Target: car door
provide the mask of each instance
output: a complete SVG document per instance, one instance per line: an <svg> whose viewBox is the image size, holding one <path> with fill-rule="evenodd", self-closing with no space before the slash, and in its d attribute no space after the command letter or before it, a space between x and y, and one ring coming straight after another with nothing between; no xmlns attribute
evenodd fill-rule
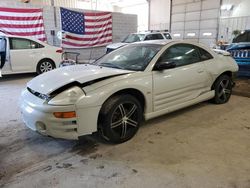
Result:
<svg viewBox="0 0 250 188"><path fill-rule="evenodd" d="M174 68L168 69L161 71L153 71L153 90L154 92L153 97L153 101L154 111L158 111L189 101L196 98L204 92L208 90L208 86L209 84L208 79L208 75L205 70L205 66L200 58L199 50L196 46L189 44L174 44L167 49L161 56L158 61L170 62L174 62L177 66Z"/></svg>
<svg viewBox="0 0 250 188"><path fill-rule="evenodd" d="M9 38L10 42L10 59L12 70L15 72L21 72L34 71L36 70L36 66L39 60L41 59L39 54L41 54L41 45L29 39L21 38L11 37Z"/></svg>

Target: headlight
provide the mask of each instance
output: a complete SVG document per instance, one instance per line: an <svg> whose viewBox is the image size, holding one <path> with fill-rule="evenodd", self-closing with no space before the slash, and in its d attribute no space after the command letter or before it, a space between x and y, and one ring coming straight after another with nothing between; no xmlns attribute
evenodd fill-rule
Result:
<svg viewBox="0 0 250 188"><path fill-rule="evenodd" d="M48 104L53 105L70 105L75 104L75 103L80 97L85 95L82 89L76 86L72 87L60 93L53 98L48 102Z"/></svg>

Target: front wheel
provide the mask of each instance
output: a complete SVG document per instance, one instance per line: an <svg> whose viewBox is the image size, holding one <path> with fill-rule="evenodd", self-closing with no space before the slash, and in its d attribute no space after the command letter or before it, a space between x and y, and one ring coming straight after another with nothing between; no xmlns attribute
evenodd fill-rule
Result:
<svg viewBox="0 0 250 188"><path fill-rule="evenodd" d="M37 74L41 74L45 72L51 71L51 70L55 69L55 65L53 61L48 59L43 59L45 60L42 60L38 63L37 68Z"/></svg>
<svg viewBox="0 0 250 188"><path fill-rule="evenodd" d="M136 98L130 95L118 95L120 96L115 96L111 98L107 101L104 104L101 110L99 118L99 127L103 138L113 143L121 143L126 141L132 138L136 133L137 132L142 120L142 109L141 105Z"/></svg>
<svg viewBox="0 0 250 188"><path fill-rule="evenodd" d="M215 96L213 99L213 102L216 104L222 104L226 103L230 99L232 92L232 81L230 77L226 75L222 75L216 80L214 84Z"/></svg>

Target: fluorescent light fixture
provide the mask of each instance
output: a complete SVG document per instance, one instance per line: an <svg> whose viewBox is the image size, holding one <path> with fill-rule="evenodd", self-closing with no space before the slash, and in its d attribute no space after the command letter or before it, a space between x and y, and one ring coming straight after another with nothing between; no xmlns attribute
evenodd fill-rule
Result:
<svg viewBox="0 0 250 188"><path fill-rule="evenodd" d="M178 33L176 33L172 35L175 37L180 37L182 35Z"/></svg>
<svg viewBox="0 0 250 188"><path fill-rule="evenodd" d="M221 10L225 10L228 11L233 9L233 5L231 4L225 4L221 6Z"/></svg>
<svg viewBox="0 0 250 188"><path fill-rule="evenodd" d="M196 36L196 33L187 33L188 38L189 37L193 37Z"/></svg>
<svg viewBox="0 0 250 188"><path fill-rule="evenodd" d="M207 32L203 33L203 36L212 36L212 33L210 32Z"/></svg>

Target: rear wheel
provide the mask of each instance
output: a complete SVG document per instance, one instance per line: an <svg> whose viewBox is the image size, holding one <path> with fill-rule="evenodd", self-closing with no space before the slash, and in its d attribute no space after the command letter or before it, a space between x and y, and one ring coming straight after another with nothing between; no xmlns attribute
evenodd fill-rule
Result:
<svg viewBox="0 0 250 188"><path fill-rule="evenodd" d="M41 74L45 72L51 71L51 70L55 69L55 65L53 61L48 59L43 59L45 60L42 60L38 63L37 68L37 74Z"/></svg>
<svg viewBox="0 0 250 188"><path fill-rule="evenodd" d="M231 78L227 75L222 75L216 80L214 84L215 96L213 99L213 102L217 104L222 104L226 103L230 99L232 91L232 82Z"/></svg>
<svg viewBox="0 0 250 188"><path fill-rule="evenodd" d="M101 133L104 139L108 140L109 142L116 143L121 143L126 141L132 138L136 133L137 132L142 120L142 109L141 105L136 98L130 95L121 95L119 96L115 96L111 98L107 101L104 104L101 110L99 120L99 125Z"/></svg>

